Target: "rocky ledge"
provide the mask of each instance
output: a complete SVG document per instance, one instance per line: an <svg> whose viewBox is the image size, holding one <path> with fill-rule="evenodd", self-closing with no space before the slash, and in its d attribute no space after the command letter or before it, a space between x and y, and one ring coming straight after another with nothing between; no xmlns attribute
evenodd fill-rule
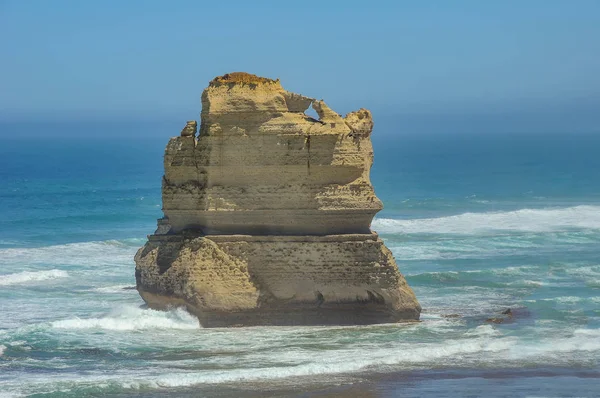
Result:
<svg viewBox="0 0 600 398"><path fill-rule="evenodd" d="M184 306L198 317L203 326L344 324L367 324L418 320L421 309L413 292L400 273L391 253L370 227L371 219L383 207L368 179L373 155L370 137L373 126L371 113L364 109L340 117L323 102L284 90L279 81L244 73L231 73L213 79L202 95L201 125L198 133L196 121L187 122L179 137L171 138L165 151L162 193L164 217L158 220L158 228L135 256L137 289L150 308L164 309L173 306ZM304 114L310 105L318 115L318 120Z"/></svg>

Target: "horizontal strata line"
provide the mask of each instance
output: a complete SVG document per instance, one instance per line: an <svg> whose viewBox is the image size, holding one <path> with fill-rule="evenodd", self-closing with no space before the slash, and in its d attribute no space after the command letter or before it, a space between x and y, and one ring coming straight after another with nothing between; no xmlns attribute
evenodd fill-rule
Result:
<svg viewBox="0 0 600 398"><path fill-rule="evenodd" d="M233 164L213 163L201 163L200 159L198 164L193 163L193 157L190 156L191 164L168 165L170 169L175 169L186 168L197 169L203 172L209 169L214 169L219 172L223 170L235 170L246 173L250 170L260 171L266 169L278 170L289 173L295 172L307 174L306 155L299 159L294 159L298 163L283 163L281 162L269 164L260 163L259 159L253 160L257 163L251 164L248 160L244 163ZM364 169L364 160L356 155L355 163L351 163L352 159L348 160L344 164L338 163L337 159L334 161L328 160L321 164L319 159L320 153L315 154L311 154L311 163L310 167L313 174L317 168L321 169ZM292 184L295 185L307 185L305 184ZM286 170L280 170L284 166ZM299 162L304 160L304 164ZM214 159L210 161L216 162ZM334 182L331 184L338 184ZM194 181L192 178L190 181Z"/></svg>
<svg viewBox="0 0 600 398"><path fill-rule="evenodd" d="M252 184L242 184L243 182L233 185L223 185L212 182L201 187L209 189L250 189L258 191L266 189L293 188L299 190L304 190L308 189L315 190L331 189L342 190L372 189L372 185L368 182L359 180L360 177L347 183L335 182L311 182L303 181L299 183L292 184L288 182L283 183L280 181L272 183L261 183L260 185ZM166 187L171 188L185 187L189 185L199 186L198 176L185 180L179 179L175 182L168 179L167 177L163 177L164 183ZM255 168L259 170L270 166L260 166ZM274 169L284 167L281 165L273 166ZM208 166L212 168L222 168L219 166ZM230 169L240 168L236 166ZM192 168L196 166L188 166ZM303 167L306 168L305 164Z"/></svg>
<svg viewBox="0 0 600 398"><path fill-rule="evenodd" d="M217 242L234 242L238 241L267 242L333 242L356 241L376 241L378 237L377 233L368 234L343 234L316 236L306 235L239 235L235 234L229 235L195 235L192 233L186 233L175 235L148 235L149 241L179 241L192 238L201 237Z"/></svg>
<svg viewBox="0 0 600 398"><path fill-rule="evenodd" d="M292 213L299 213L293 216L297 218L304 218L317 216L320 217L328 215L337 215L342 216L347 214L354 216L358 214L372 215L381 209L379 207L365 208L366 207L358 208L326 209L294 208L288 209L263 209L259 210L249 209L237 209L239 210L223 208L216 210L209 209L205 210L200 210L196 208L182 209L171 209L167 207L163 207L164 211L174 215L179 214L185 215L191 212L201 215L208 215L217 217L221 216L222 212L228 213L232 212L239 213L246 213L272 215L276 215L279 213L286 215Z"/></svg>

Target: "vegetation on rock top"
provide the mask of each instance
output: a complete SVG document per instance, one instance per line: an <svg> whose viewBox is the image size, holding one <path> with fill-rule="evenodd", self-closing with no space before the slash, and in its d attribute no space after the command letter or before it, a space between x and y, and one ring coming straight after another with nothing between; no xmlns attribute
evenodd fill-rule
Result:
<svg viewBox="0 0 600 398"><path fill-rule="evenodd" d="M245 84L277 83L279 79L275 80L271 79L262 77L252 74L244 72L231 72L214 78L210 83L211 86L217 86L223 84L230 84L232 83Z"/></svg>

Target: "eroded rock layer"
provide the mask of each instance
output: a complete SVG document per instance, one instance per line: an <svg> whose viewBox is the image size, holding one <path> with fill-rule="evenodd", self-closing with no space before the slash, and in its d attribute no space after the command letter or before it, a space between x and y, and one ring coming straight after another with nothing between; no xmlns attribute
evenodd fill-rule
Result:
<svg viewBox="0 0 600 398"><path fill-rule="evenodd" d="M202 95L201 123L198 136L196 122L188 122L180 136L170 139L165 152L162 190L164 218L158 221L158 229L136 256L136 276L139 293L152 308L164 308L170 305L184 305L198 316L204 326L279 324L362 324L418 319L421 307L400 273L390 252L370 229L372 218L382 207L369 180L373 154L370 136L373 126L370 111L362 109L343 118L321 101L285 91L278 81L243 73L232 73L213 79ZM319 116L319 121L304 113L311 105Z"/></svg>

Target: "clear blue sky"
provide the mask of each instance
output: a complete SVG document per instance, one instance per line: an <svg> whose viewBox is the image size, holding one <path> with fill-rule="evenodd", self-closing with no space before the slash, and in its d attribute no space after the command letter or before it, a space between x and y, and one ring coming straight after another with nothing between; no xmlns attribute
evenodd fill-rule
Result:
<svg viewBox="0 0 600 398"><path fill-rule="evenodd" d="M0 0L0 118L43 117L198 117L200 93L212 77L231 71L244 71L281 79L285 89L324 99L341 113L364 106L388 114L482 113L530 111L534 113L587 112L586 117L600 112L600 0L416 1L258 1L46 0Z"/></svg>

